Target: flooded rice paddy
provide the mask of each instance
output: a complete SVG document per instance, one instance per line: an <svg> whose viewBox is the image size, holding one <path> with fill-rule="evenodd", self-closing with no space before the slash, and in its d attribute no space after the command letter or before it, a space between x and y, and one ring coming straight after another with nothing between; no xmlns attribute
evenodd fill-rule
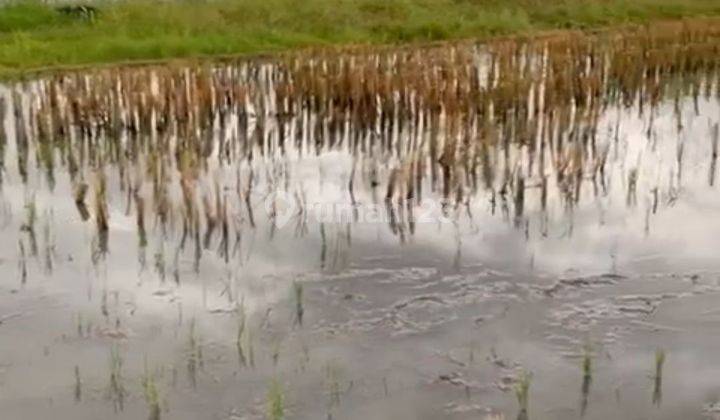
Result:
<svg viewBox="0 0 720 420"><path fill-rule="evenodd" d="M700 23L662 25L620 34L559 35L533 40L504 40L482 45L461 44L402 50L316 52L195 67L174 66L104 69L50 76L0 87L0 419L123 419L608 419L720 418L720 308L718 157L720 113L720 27Z"/></svg>

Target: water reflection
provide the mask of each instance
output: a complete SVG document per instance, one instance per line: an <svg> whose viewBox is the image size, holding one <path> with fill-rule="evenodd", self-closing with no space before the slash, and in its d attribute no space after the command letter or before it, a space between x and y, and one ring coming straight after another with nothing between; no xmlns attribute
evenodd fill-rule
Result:
<svg viewBox="0 0 720 420"><path fill-rule="evenodd" d="M72 312L74 340L114 342L99 362L68 362L76 401L88 402L87 384L101 368L106 396L118 413L133 405L129 366L143 366L141 391L151 418L163 417L162 393L204 392L216 382L231 389L238 369L251 378L274 413L292 411L335 416L370 395L403 397L418 380L417 366L388 368L396 339L434 333L449 337L409 344L413 348L458 344L467 334L445 326L468 320L472 329L508 319L508 329L489 330L497 341L520 340L516 320L570 335L613 320L642 321L674 294L585 296L585 289L630 287L620 271L645 264L658 271L683 259L712 260L718 221L712 216L720 204L714 193L719 129L718 34L714 27L670 25L623 34L451 46L416 50L356 51L334 55L316 53L196 68L148 67L66 74L0 87L0 210L0 257L18 264L0 264L4 286L14 295L48 292ZM452 408L473 410L474 393L486 396L487 386L465 376L496 377L498 390L515 390L521 419L529 416L530 373L493 355L490 373L469 363L450 363L463 372L429 374L465 391L466 404ZM389 349L359 368L354 360L364 360L351 344L361 334L381 334ZM583 366L580 415L594 416L589 401L602 387L587 354ZM663 361L658 362L652 402L660 405ZM546 286L540 273L558 273L570 268L579 270ZM307 403L284 407L287 389L307 397ZM330 404L313 404L312 389L328 388ZM549 306L540 314L514 304L540 301ZM691 295L714 291L713 284L696 282ZM522 337L534 351L548 351L533 338ZM327 361L341 356L353 361L339 368ZM361 380L372 373L376 391ZM614 337L614 329L601 337L605 345ZM553 360L546 353L526 360ZM313 363L325 368L314 378ZM288 388L289 376L302 385Z"/></svg>

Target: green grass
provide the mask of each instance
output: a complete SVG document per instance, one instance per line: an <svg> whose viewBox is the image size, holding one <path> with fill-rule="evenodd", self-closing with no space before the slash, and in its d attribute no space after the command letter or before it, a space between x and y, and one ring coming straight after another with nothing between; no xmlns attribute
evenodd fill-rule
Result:
<svg viewBox="0 0 720 420"><path fill-rule="evenodd" d="M34 0L18 0L0 7L0 75L20 74L25 71L63 66L230 55L267 53L307 47L354 44L372 45L487 37L565 28L581 29L646 22L651 20L720 15L720 1L714 0L213 0L170 0L163 2L146 0L88 1L100 10L95 21L60 14L53 7Z"/></svg>

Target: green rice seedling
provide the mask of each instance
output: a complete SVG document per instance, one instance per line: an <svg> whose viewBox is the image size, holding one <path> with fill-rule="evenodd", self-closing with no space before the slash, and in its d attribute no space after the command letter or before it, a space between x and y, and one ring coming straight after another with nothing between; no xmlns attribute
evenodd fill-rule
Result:
<svg viewBox="0 0 720 420"><path fill-rule="evenodd" d="M273 367L276 368L279 362L281 349L281 341L282 340L279 339L275 340L272 346L272 359Z"/></svg>
<svg viewBox="0 0 720 420"><path fill-rule="evenodd" d="M582 363L583 377L581 391L581 416L584 416L586 412L589 400L589 394L592 381L593 370L592 363L592 355L589 346L585 348L583 356Z"/></svg>
<svg viewBox="0 0 720 420"><path fill-rule="evenodd" d="M18 242L20 256L19 261L20 279L21 285L25 285L27 281L28 274L27 265L27 260L25 248L24 244L21 239Z"/></svg>
<svg viewBox="0 0 720 420"><path fill-rule="evenodd" d="M146 401L149 407L149 420L160 420L161 416L161 410L159 396L154 379L151 375L145 386L145 395Z"/></svg>
<svg viewBox="0 0 720 420"><path fill-rule="evenodd" d="M285 399L283 387L277 380L272 380L269 387L267 395L267 411L266 420L283 420L285 417Z"/></svg>
<svg viewBox="0 0 720 420"><path fill-rule="evenodd" d="M76 403L81 402L82 398L82 383L80 375L80 369L78 365L76 365L74 369L75 384L74 387L74 399Z"/></svg>
<svg viewBox="0 0 720 420"><path fill-rule="evenodd" d="M77 319L77 330L78 338L84 338L84 330L83 317L81 312L78 312L76 319Z"/></svg>
<svg viewBox="0 0 720 420"><path fill-rule="evenodd" d="M655 354L655 370L653 378L654 379L654 383L652 401L654 405L660 405L662 400L662 387L663 369L666 357L665 350L658 349Z"/></svg>
<svg viewBox="0 0 720 420"><path fill-rule="evenodd" d="M196 334L196 322L194 317L190 321L188 345L187 367L188 377L192 387L196 389L197 383L197 373L201 359L201 353L199 340Z"/></svg>
<svg viewBox="0 0 720 420"><path fill-rule="evenodd" d="M127 396L127 392L124 384L123 369L124 361L117 345L113 345L111 349L110 360L110 367L109 382L107 396L112 402L116 412L124 410L125 400Z"/></svg>
<svg viewBox="0 0 720 420"><path fill-rule="evenodd" d="M246 335L247 360L250 367L255 367L254 346L254 341L252 330L248 328Z"/></svg>
<svg viewBox="0 0 720 420"><path fill-rule="evenodd" d="M310 362L310 350L307 344L304 339L300 338L300 344L301 350L299 362L299 368L301 372L305 371Z"/></svg>
<svg viewBox="0 0 720 420"><path fill-rule="evenodd" d="M295 310L295 319L294 323L297 325L302 326L305 311L303 301L303 287L302 283L295 281L293 283L293 299Z"/></svg>
<svg viewBox="0 0 720 420"><path fill-rule="evenodd" d="M244 343L246 332L246 320L243 312L240 317L238 325L238 331L236 337L236 347L240 366L245 367L248 363L244 348L245 344Z"/></svg>
<svg viewBox="0 0 720 420"><path fill-rule="evenodd" d="M339 406L341 398L340 375L340 369L334 364L328 363L326 367L326 371L327 391L329 396L328 405L328 409L330 410L335 407Z"/></svg>
<svg viewBox="0 0 720 420"><path fill-rule="evenodd" d="M583 371L583 376L584 380L591 381L592 377L592 355L590 349L586 347L583 357L583 361L582 365Z"/></svg>
<svg viewBox="0 0 720 420"><path fill-rule="evenodd" d="M517 418L519 420L527 420L529 417L529 394L531 382L531 374L523 370L517 379L514 387L517 400L518 401L519 411Z"/></svg>
<svg viewBox="0 0 720 420"><path fill-rule="evenodd" d="M321 249L320 256L320 267L322 271L326 268L327 250L327 241L325 229L325 224L320 222Z"/></svg>
<svg viewBox="0 0 720 420"><path fill-rule="evenodd" d="M159 393L157 387L155 375L149 372L147 366L147 360L145 360L144 373L141 383L145 400L149 410L148 420L160 420L161 416L161 409Z"/></svg>

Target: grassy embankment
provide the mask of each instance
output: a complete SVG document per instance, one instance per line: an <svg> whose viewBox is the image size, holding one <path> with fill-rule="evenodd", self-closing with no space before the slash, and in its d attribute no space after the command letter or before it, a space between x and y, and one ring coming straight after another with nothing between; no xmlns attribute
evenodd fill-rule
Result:
<svg viewBox="0 0 720 420"><path fill-rule="evenodd" d="M716 0L239 0L179 1L121 0L113 2L87 2L98 7L99 13L93 21L77 16L64 16L53 7L34 0L19 0L0 7L0 77L16 76L32 70L93 64L266 53L306 47L354 44L388 44L496 36L569 28L594 28L700 16L720 16L720 1Z"/></svg>

